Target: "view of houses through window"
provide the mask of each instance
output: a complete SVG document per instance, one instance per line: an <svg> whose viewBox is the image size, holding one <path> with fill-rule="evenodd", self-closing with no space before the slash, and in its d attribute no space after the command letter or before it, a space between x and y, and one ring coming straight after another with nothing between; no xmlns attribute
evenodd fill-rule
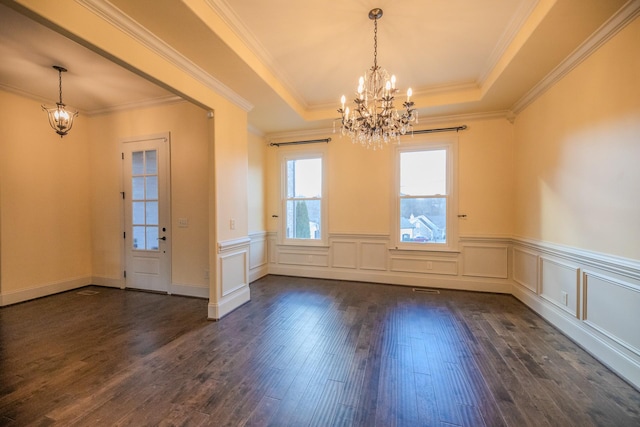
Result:
<svg viewBox="0 0 640 427"><path fill-rule="evenodd" d="M418 151L400 151L399 162L400 177L399 200L400 238L401 242L447 244L447 202L448 196L447 173L447 151L445 147L435 149L422 149Z"/></svg>

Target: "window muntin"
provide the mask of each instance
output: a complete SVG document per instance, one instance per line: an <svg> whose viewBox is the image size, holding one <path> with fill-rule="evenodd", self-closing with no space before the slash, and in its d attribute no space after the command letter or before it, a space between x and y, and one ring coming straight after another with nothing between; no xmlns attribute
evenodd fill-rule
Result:
<svg viewBox="0 0 640 427"><path fill-rule="evenodd" d="M453 176L454 157L453 144L432 143L398 148L397 164L398 174L396 216L397 247L407 249L450 250L454 244L452 240L454 199L452 193L454 189Z"/></svg>

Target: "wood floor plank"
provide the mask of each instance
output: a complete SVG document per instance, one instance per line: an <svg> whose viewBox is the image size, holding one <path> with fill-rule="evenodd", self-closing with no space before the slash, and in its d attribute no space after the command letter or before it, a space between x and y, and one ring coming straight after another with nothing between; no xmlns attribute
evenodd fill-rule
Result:
<svg viewBox="0 0 640 427"><path fill-rule="evenodd" d="M95 287L86 288L98 292L90 297L72 291L0 309L0 426L173 425L198 426L287 425L368 426L635 426L640 425L640 394L512 296L443 290L438 294L419 294L406 287L278 276L268 276L251 284L252 301L217 322L206 321L207 300Z"/></svg>

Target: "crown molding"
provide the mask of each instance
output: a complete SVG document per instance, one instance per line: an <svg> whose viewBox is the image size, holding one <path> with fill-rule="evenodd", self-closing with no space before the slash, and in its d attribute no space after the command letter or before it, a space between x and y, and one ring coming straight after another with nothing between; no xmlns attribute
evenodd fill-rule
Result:
<svg viewBox="0 0 640 427"><path fill-rule="evenodd" d="M303 97L293 84L290 79L277 65L277 61L271 56L266 48L249 28L245 26L237 15L225 0L205 0L205 3L211 8L214 13L220 17L233 32L251 51L260 61L276 78L298 103L306 109L311 108Z"/></svg>
<svg viewBox="0 0 640 427"><path fill-rule="evenodd" d="M516 13L501 36L498 42L489 56L486 62L485 69L480 75L476 83L478 87L483 87L487 79L519 32L537 6L540 0L532 0L521 4Z"/></svg>
<svg viewBox="0 0 640 427"><path fill-rule="evenodd" d="M124 104L98 109L88 111L84 114L91 117L92 116L107 114L117 112L153 107L178 103L187 101L181 97L172 95L150 99Z"/></svg>
<svg viewBox="0 0 640 427"><path fill-rule="evenodd" d="M640 14L640 0L629 0L625 5L577 48L563 61L548 74L537 84L513 105L511 111L517 115L586 59L631 22Z"/></svg>
<svg viewBox="0 0 640 427"><path fill-rule="evenodd" d="M246 112L252 111L253 106L250 102L240 96L213 76L181 54L112 4L106 0L76 0L76 2L134 39L210 89L214 91Z"/></svg>
<svg viewBox="0 0 640 427"><path fill-rule="evenodd" d="M501 111L483 112L444 116L424 117L420 117L420 126L414 126L416 131L425 128L429 125L452 122L503 119L511 121L510 118L512 114L510 110L499 110ZM269 142L283 142L290 139L308 139L325 137L340 138L340 132L331 128L321 128L311 130L282 132L270 134L266 134L265 137Z"/></svg>

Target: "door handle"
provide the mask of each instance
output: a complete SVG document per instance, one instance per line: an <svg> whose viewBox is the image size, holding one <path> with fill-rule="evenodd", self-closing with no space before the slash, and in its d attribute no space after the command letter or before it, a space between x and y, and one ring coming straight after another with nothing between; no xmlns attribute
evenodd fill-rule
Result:
<svg viewBox="0 0 640 427"><path fill-rule="evenodd" d="M166 241L166 236L162 236L164 237L159 237L158 240L161 240Z"/></svg>

